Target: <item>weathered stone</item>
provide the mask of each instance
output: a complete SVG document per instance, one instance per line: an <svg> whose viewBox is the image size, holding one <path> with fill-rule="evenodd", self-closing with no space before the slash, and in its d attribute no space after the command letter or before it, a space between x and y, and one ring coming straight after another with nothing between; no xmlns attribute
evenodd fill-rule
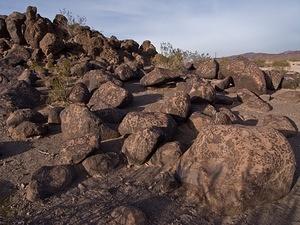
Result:
<svg viewBox="0 0 300 225"><path fill-rule="evenodd" d="M214 101L216 97L216 92L214 88L211 84L206 82L202 82L190 80L191 81L179 83L177 86L177 89L186 93L189 94L190 98L193 103L198 102L198 103L209 102L214 102Z"/></svg>
<svg viewBox="0 0 300 225"><path fill-rule="evenodd" d="M298 132L297 126L296 126L292 120L287 117L278 115L271 115L271 114L263 117L258 120L257 126L264 126L273 128L281 132L284 136L289 137L295 136Z"/></svg>
<svg viewBox="0 0 300 225"><path fill-rule="evenodd" d="M100 147L101 140L100 135L94 134L85 134L85 136L80 137L72 139L64 143L63 147L61 151L62 163L65 164L77 164L84 160L85 158L95 150L99 149Z"/></svg>
<svg viewBox="0 0 300 225"><path fill-rule="evenodd" d="M145 40L140 47L139 52L140 50L140 54L146 58L151 58L155 57L155 56L157 53L155 46L150 42L152 41L146 40Z"/></svg>
<svg viewBox="0 0 300 225"><path fill-rule="evenodd" d="M145 129L132 134L125 140L122 149L122 151L125 155L127 159L129 165L140 165L148 161L151 156L155 151L158 145L162 140L163 139L161 130L160 130L156 128L152 128L150 129Z"/></svg>
<svg viewBox="0 0 300 225"><path fill-rule="evenodd" d="M213 80L211 81L211 85L218 91L222 91L228 88L232 85L233 85L233 80L230 76L223 79L219 80Z"/></svg>
<svg viewBox="0 0 300 225"><path fill-rule="evenodd" d="M24 34L24 37L27 43L28 44L33 48L39 48L39 43L43 38L51 29L50 21L37 15L37 8L35 7L30 6L28 7L27 8L26 15L26 19L25 23L26 27Z"/></svg>
<svg viewBox="0 0 300 225"><path fill-rule="evenodd" d="M149 162L152 165L160 167L173 167L177 161L178 161L182 154L183 153L181 149L180 143L176 141L172 142L170 142L165 144L158 148L154 154L151 158Z"/></svg>
<svg viewBox="0 0 300 225"><path fill-rule="evenodd" d="M121 49L122 49L131 53L134 52L138 52L139 48L139 44L135 41L130 39L131 40L124 40L121 44Z"/></svg>
<svg viewBox="0 0 300 225"><path fill-rule="evenodd" d="M37 106L41 103L41 97L40 92L35 89L25 82L24 81L20 81L15 84L6 88L1 92L0 99L0 108L7 112L11 112L17 110L15 109L29 108L33 108Z"/></svg>
<svg viewBox="0 0 300 225"><path fill-rule="evenodd" d="M90 70L90 66L91 66L89 62L88 61L84 61L82 62L78 62L70 68L70 72L72 76L77 76L81 77L85 74Z"/></svg>
<svg viewBox="0 0 300 225"><path fill-rule="evenodd" d="M100 130L100 134L103 141L106 140L114 139L119 137L121 136L119 132L118 131L118 125L116 124L107 123L103 123L102 125L101 123Z"/></svg>
<svg viewBox="0 0 300 225"><path fill-rule="evenodd" d="M127 64L124 63L120 65L115 69L114 74L115 72L115 74L120 80L125 81L131 80L138 77L137 76L136 72L134 72L134 70Z"/></svg>
<svg viewBox="0 0 300 225"><path fill-rule="evenodd" d="M85 84L81 83L78 83L74 85L68 97L69 101L71 101L73 103L87 103L89 101L90 95L89 91Z"/></svg>
<svg viewBox="0 0 300 225"><path fill-rule="evenodd" d="M61 124L61 121L60 114L63 110L65 108L60 107L56 107L50 106L49 105L47 114L48 120L48 124Z"/></svg>
<svg viewBox="0 0 300 225"><path fill-rule="evenodd" d="M294 91L288 90L290 91L285 91L279 92L272 96L275 98L275 99L281 101L289 103L300 103L300 91Z"/></svg>
<svg viewBox="0 0 300 225"><path fill-rule="evenodd" d="M219 108L219 111L226 114L230 119L233 124L239 123L243 120L241 118L229 109L224 107L220 107L222 108Z"/></svg>
<svg viewBox="0 0 300 225"><path fill-rule="evenodd" d="M182 92L176 92L169 95L168 95L162 100L147 107L146 107L145 111L150 112L159 112L168 114L174 116L175 119L185 120L188 116L190 112L191 107L190 96Z"/></svg>
<svg viewBox="0 0 300 225"><path fill-rule="evenodd" d="M107 153L94 155L89 157L82 162L82 164L89 175L93 177L101 177L115 170L117 166L118 166L120 162L120 158L118 154L113 152L109 152Z"/></svg>
<svg viewBox="0 0 300 225"><path fill-rule="evenodd" d="M6 125L10 127L15 127L19 125L21 123L25 121L27 121L35 123L44 123L45 121L45 119L43 115L42 114L31 109L19 109L10 114L6 121Z"/></svg>
<svg viewBox="0 0 300 225"><path fill-rule="evenodd" d="M146 129L155 128L160 128L163 132L165 137L167 138L172 136L177 125L176 123L171 116L169 116L163 113L139 112L129 112L124 118L119 126L118 130L121 135L125 135L135 133L142 130Z"/></svg>
<svg viewBox="0 0 300 225"><path fill-rule="evenodd" d="M31 56L29 51L24 47L19 45L15 45L10 49L9 49L7 53L3 59L0 62L2 62L8 65L14 66L26 64L30 57Z"/></svg>
<svg viewBox="0 0 300 225"><path fill-rule="evenodd" d="M62 111L61 116L61 127L64 139L73 139L79 137L81 137L87 134L98 134L100 130L101 120L95 115L91 112L90 112L88 108L82 105L78 104L71 104Z"/></svg>
<svg viewBox="0 0 300 225"><path fill-rule="evenodd" d="M274 70L270 71L264 71L266 80L266 83L267 89L272 90L278 90L281 84L283 77L283 75L281 71L277 71Z"/></svg>
<svg viewBox="0 0 300 225"><path fill-rule="evenodd" d="M0 54L2 54L6 51L10 49L10 47L8 43L4 38L0 38Z"/></svg>
<svg viewBox="0 0 300 225"><path fill-rule="evenodd" d="M201 61L199 64L198 62L196 66L195 64L196 69L197 70L193 72L199 76L199 77L207 79L214 79L217 77L218 69L218 64L215 59L211 59L209 60Z"/></svg>
<svg viewBox="0 0 300 225"><path fill-rule="evenodd" d="M62 165L57 166L44 166L37 170L32 176L31 181L28 186L26 192L26 198L30 201L34 201L47 198L64 190L70 186L75 177L74 172L70 166Z"/></svg>
<svg viewBox="0 0 300 225"><path fill-rule="evenodd" d="M292 77L286 76L284 76L281 83L281 87L284 89L297 89L298 87L298 83L296 79Z"/></svg>
<svg viewBox="0 0 300 225"><path fill-rule="evenodd" d="M107 108L121 107L125 106L131 102L133 97L132 94L125 89L121 87L120 87L112 82L108 81L100 86L93 94L88 104L89 107L93 108L93 110L98 110L103 109L102 107L98 107L98 103L104 103L109 106L111 106Z"/></svg>
<svg viewBox="0 0 300 225"><path fill-rule="evenodd" d="M8 33L6 25L5 18L0 18L0 38L7 38L9 37L9 33Z"/></svg>
<svg viewBox="0 0 300 225"><path fill-rule="evenodd" d="M160 68L155 68L155 69L148 73L140 80L140 84L144 86L152 86L164 84L171 81L175 81L176 80L182 76L182 74L173 72L171 70Z"/></svg>
<svg viewBox="0 0 300 225"><path fill-rule="evenodd" d="M242 89L237 93L238 99L238 100L242 102L243 103L242 106L248 110L264 112L268 112L268 111L272 110L272 109L271 105L264 101L258 96L252 92L247 89Z"/></svg>
<svg viewBox="0 0 300 225"><path fill-rule="evenodd" d="M225 59L218 60L219 66L219 78L229 77L230 76L233 78L235 87L239 89L244 88L246 88L253 92L257 94L262 94L266 93L266 83L264 74L255 63L245 58L241 57L238 57L234 59L229 59L225 58Z"/></svg>
<svg viewBox="0 0 300 225"><path fill-rule="evenodd" d="M38 78L37 78L36 74L31 71L32 70L27 69L26 68L18 78L19 81L24 81L28 83L29 85L33 85Z"/></svg>
<svg viewBox="0 0 300 225"><path fill-rule="evenodd" d="M140 209L130 206L121 206L114 209L111 214L112 220L109 224L110 225L146 225L147 223L147 219L145 215Z"/></svg>
<svg viewBox="0 0 300 225"><path fill-rule="evenodd" d="M95 114L103 121L107 123L118 124L122 121L126 114L126 111L124 109L112 108L106 108L101 110L95 111ZM92 108L91 110L93 111Z"/></svg>
<svg viewBox="0 0 300 225"><path fill-rule="evenodd" d="M103 70L91 70L85 74L80 82L84 83L88 88L89 91L92 92L97 89L103 84L109 81L110 81L119 86L122 86L122 82L115 78L109 73Z"/></svg>
<svg viewBox="0 0 300 225"><path fill-rule="evenodd" d="M210 210L229 215L235 214L243 210L250 208L255 207L259 204L271 202L281 198L287 194L290 190L295 170L295 157L292 148L284 136L272 128L239 126L234 125L226 126L218 125L220 126L207 126L202 129L191 148L182 156L177 168L177 173L180 180L187 188L187 197L191 200L199 201L203 203L205 201Z"/></svg>
<svg viewBox="0 0 300 225"><path fill-rule="evenodd" d="M40 136L45 134L47 130L45 126L38 124L33 123L28 121L23 121L25 122L22 122L18 125L15 127L10 127L8 130L11 137L16 140L23 140L36 136Z"/></svg>
<svg viewBox="0 0 300 225"><path fill-rule="evenodd" d="M18 12L14 12L8 16L5 20L7 29L12 40L15 44L24 44L25 42L23 32L24 27L24 23L26 18L24 14Z"/></svg>
<svg viewBox="0 0 300 225"><path fill-rule="evenodd" d="M59 40L55 34L51 33L47 33L42 39L39 44L41 49L42 49L43 53L47 56L51 54L55 55L61 51L63 47L63 43Z"/></svg>

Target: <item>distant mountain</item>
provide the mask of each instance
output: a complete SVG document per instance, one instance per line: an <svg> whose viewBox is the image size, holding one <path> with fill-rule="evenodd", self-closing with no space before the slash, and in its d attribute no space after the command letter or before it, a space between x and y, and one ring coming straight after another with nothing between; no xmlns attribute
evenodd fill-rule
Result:
<svg viewBox="0 0 300 225"><path fill-rule="evenodd" d="M230 55L230 59L232 57L242 56L247 58L251 60L267 60L271 61L280 60L299 60L300 62L300 51L296 50L298 51L288 51L277 54L261 53L254 53L252 52L239 55L231 56Z"/></svg>

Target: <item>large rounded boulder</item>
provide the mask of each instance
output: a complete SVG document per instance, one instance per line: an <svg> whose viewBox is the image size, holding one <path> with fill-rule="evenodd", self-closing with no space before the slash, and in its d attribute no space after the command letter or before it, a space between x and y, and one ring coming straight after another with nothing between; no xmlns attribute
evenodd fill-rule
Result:
<svg viewBox="0 0 300 225"><path fill-rule="evenodd" d="M279 199L286 195L290 190L295 170L295 157L292 148L284 136L274 129L265 127L251 127L232 125L219 125L215 126L206 126L201 131L191 147L182 157L177 168L177 174L180 180L187 188L187 197L206 204L213 211L230 215L235 214L242 210Z"/></svg>
<svg viewBox="0 0 300 225"><path fill-rule="evenodd" d="M218 73L219 78L229 77L233 77L235 87L238 89L243 88L247 88L251 91L257 94L261 94L266 93L266 84L265 75L261 69L253 62L243 57L238 57L234 59L229 59L225 58L218 61L219 65L219 75Z"/></svg>

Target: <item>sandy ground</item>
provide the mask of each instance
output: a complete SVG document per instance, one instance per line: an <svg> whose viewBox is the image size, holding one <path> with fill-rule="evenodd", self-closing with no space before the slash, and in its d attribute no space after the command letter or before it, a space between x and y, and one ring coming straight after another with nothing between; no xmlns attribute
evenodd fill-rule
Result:
<svg viewBox="0 0 300 225"><path fill-rule="evenodd" d="M262 206L235 217L222 218L208 213L200 207L195 207L182 200L177 192L169 194L159 195L160 188L155 182L161 174L157 169L144 166L140 168L130 168L124 167L103 178L89 178L82 175L68 191L44 201L30 203L24 199L25 187L29 183L32 172L43 165L53 165L59 161L59 150L62 142L61 134L54 129L48 137L21 142L12 141L7 135L3 121L0 117L1 124L0 135L0 180L4 180L16 188L11 197L0 204L0 224L13 224L13 222L21 224L108 224L108 216L113 208L120 205L128 204L140 207L146 214L151 225L174 224L198 225L203 224L258 224L269 225L300 224L300 182L298 178L300 174L300 135L289 139L296 155L298 167L295 176L295 183L292 190L288 196L276 202ZM131 83L126 86L135 96L132 106L127 110L142 110L146 105L156 102L172 89L168 88L155 90L146 90L137 83ZM288 116L300 129L300 103L284 102L276 99L277 92L269 102L274 108L270 113ZM103 151L119 151L122 144L123 138L102 142ZM261 114L246 111L239 105L231 109L244 117L260 118ZM270 96L263 96L264 100ZM279 92L286 92L285 89ZM179 136L182 136L178 129Z"/></svg>

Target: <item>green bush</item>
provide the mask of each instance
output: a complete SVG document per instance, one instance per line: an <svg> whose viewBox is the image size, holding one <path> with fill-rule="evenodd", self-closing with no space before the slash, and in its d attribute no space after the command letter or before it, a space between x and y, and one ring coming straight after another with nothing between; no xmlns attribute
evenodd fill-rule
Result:
<svg viewBox="0 0 300 225"><path fill-rule="evenodd" d="M164 68L169 69L173 71L180 72L184 71L184 63L187 62L194 62L194 63L205 60L210 59L210 56L207 54L201 54L196 51L192 51L184 50L178 48L174 48L171 43L163 42L160 47L160 54L157 54L154 58L152 62L155 66Z"/></svg>
<svg viewBox="0 0 300 225"><path fill-rule="evenodd" d="M281 69L286 69L284 68L290 67L290 65L288 61L286 60L276 60L278 61L274 61L272 64L273 67Z"/></svg>
<svg viewBox="0 0 300 225"><path fill-rule="evenodd" d="M266 67L267 65L266 60L260 59L258 59L254 61L259 67Z"/></svg>
<svg viewBox="0 0 300 225"><path fill-rule="evenodd" d="M59 102L65 103L67 102L68 88L68 80L70 73L71 65L72 65L70 60L68 59L63 59L63 60L54 66L53 65L52 72L54 77L52 79L50 84L51 88L49 92L48 98L48 102L50 103Z"/></svg>

